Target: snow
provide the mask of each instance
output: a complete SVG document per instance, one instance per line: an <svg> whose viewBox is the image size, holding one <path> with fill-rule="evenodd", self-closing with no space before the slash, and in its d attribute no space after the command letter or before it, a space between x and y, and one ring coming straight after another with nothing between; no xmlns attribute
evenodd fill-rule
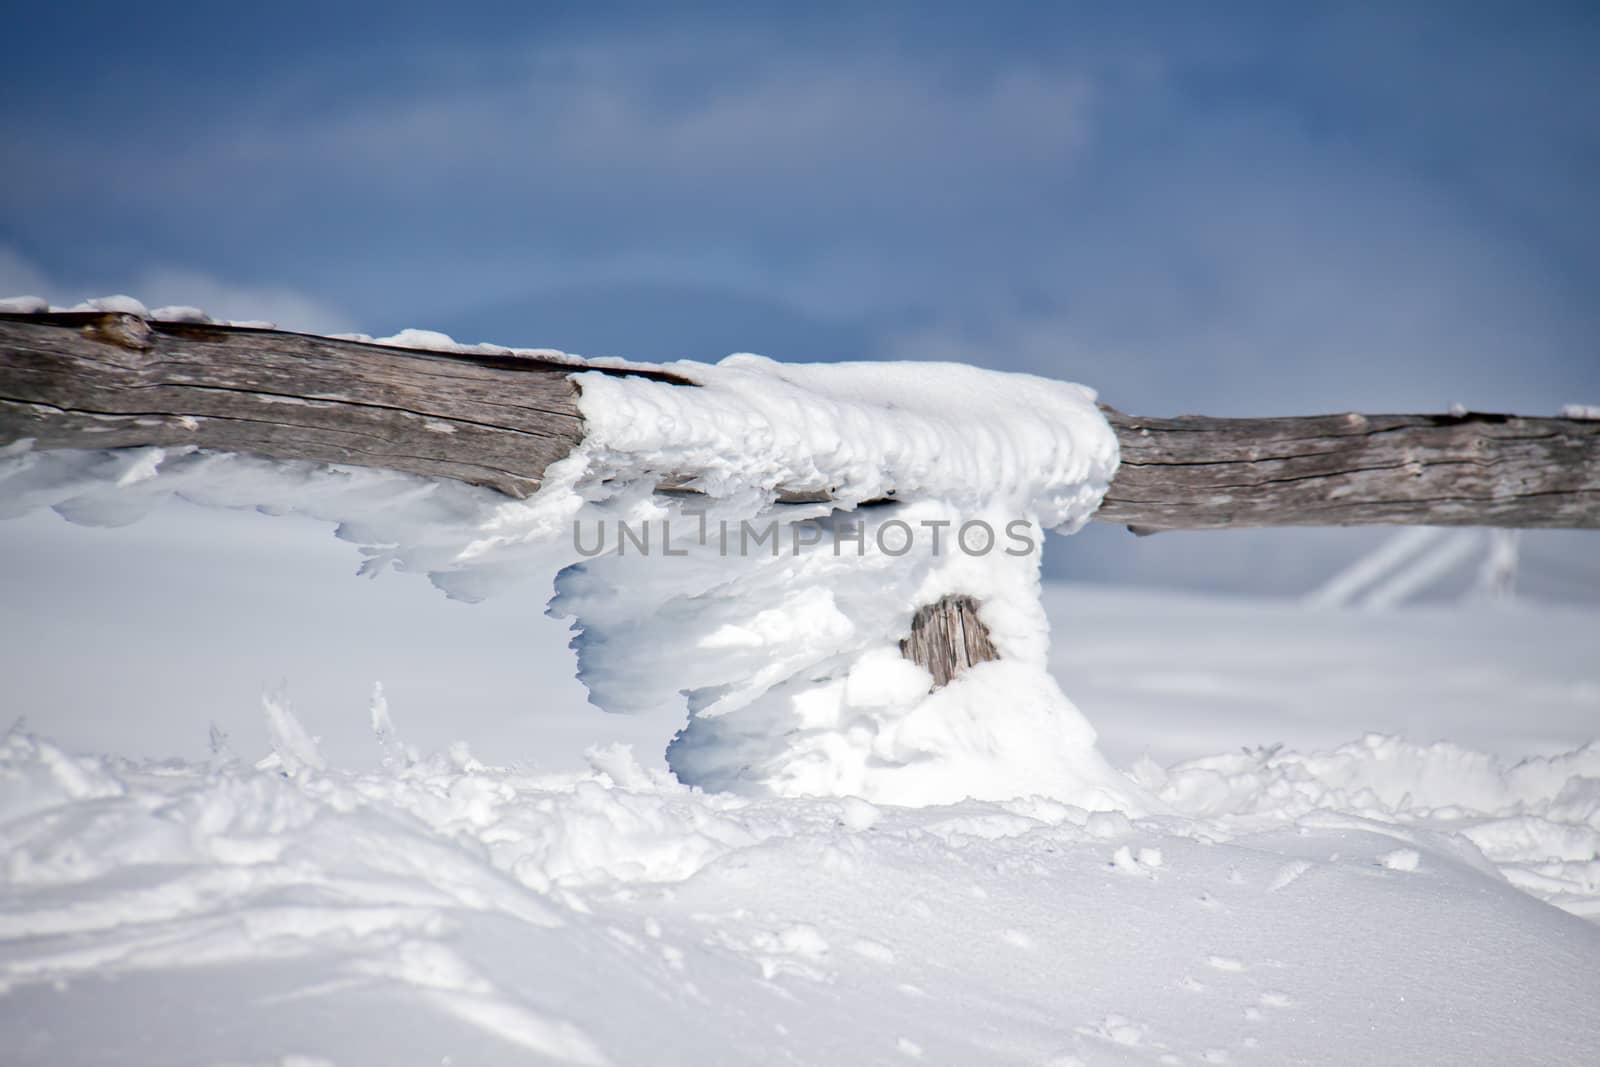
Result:
<svg viewBox="0 0 1600 1067"><path fill-rule="evenodd" d="M1594 611L1525 602L1413 607L1392 612L1308 610L1291 602L1208 597L1083 585L1046 586L1044 600L1055 627L1050 667L1094 721L1102 750L1117 765L1128 766L1147 756L1162 766L1218 752L1276 745L1303 751L1332 749L1375 728L1425 741L1443 739L1512 759L1579 748L1600 734L1600 666L1593 655L1600 624Z"/></svg>
<svg viewBox="0 0 1600 1067"><path fill-rule="evenodd" d="M1593 854L1599 796L1595 749L1505 767L1483 754L1377 737L1333 752L1224 757L1175 768L1161 789L1174 811L1135 820L1038 797L909 808L845 798L745 797L690 789L617 748L593 751L587 772L544 776L480 763L460 748L373 770L321 769L290 709L270 705L271 743L295 765L145 763L76 755L15 729L0 748L0 835L7 856L0 914L0 1018L17 1064L150 1061L273 1062L290 1053L334 1062L791 1063L894 1062L902 1056L963 1063L1370 1062L1588 1063L1600 1044L1600 929L1514 888L1529 865L1478 850L1468 825L1504 843L1506 812L1578 835L1590 853L1587 896L1551 896L1581 912L1600 896ZM152 1007L182 1003L217 1006L203 1017Z"/></svg>
<svg viewBox="0 0 1600 1067"><path fill-rule="evenodd" d="M110 296L86 300L66 310L78 312L96 311L121 313L146 318L150 317L150 312L140 300L124 294Z"/></svg>
<svg viewBox="0 0 1600 1067"><path fill-rule="evenodd" d="M37 565L0 606L13 728L0 739L0 1030L10 1063L907 1063L1595 1063L1600 1044L1600 756L1592 612L1485 602L1468 611L1355 612L1338 608L1415 554L1405 544L1345 580L1315 608L1040 585L1041 531L1086 522L1116 466L1115 441L1082 387L940 365L792 367L746 357L669 367L697 387L579 373L590 438L529 502L402 475L173 450L0 453L0 541ZM977 596L1002 656L937 691L894 647L911 610L950 592ZM368 618L341 615L316 523L362 549L364 574L411 570L470 607L407 597L421 582L361 586ZM293 665L295 687L383 662L385 680L318 714L253 681L266 661ZM215 715L203 758L173 758L155 737L205 715ZM559 626L530 614L550 594L550 612L572 622L577 675L607 718L580 706ZM477 685L495 669L527 706L514 732ZM776 522L773 547L723 555L720 533ZM970 555L953 536L977 518L999 533L997 550ZM262 512L202 525L172 500ZM689 470L709 496L656 494L656 483ZM559 756L583 734L638 740L590 747L578 768ZM241 685L261 698L248 726L225 706ZM653 554L623 544L618 522L652 537ZM91 686L98 696L76 722L61 709ZM1103 738L1054 683L1052 670L1102 725ZM779 503L792 490L826 491L828 504ZM166 758L125 759L131 736ZM599 555L579 548L597 530L612 538ZM384 343L446 343L411 330Z"/></svg>
<svg viewBox="0 0 1600 1067"><path fill-rule="evenodd" d="M695 386L575 369L586 427L583 445L547 470L544 487L527 502L401 475L160 448L99 452L18 452L0 460L0 516L47 506L75 522L118 526L135 520L174 494L203 504L301 514L338 523L340 536L363 546L366 574L390 566L425 572L446 593L468 601L557 575L550 611L573 620L579 677L598 706L619 713L687 712L688 722L667 752L668 764L682 781L710 789L772 795L852 795L905 805L1037 793L1089 806L1147 811L1151 799L1102 758L1092 728L1047 673L1048 623L1038 596L1042 530L1073 531L1087 522L1116 469L1117 441L1088 389L1073 384L948 364L785 365L742 354L713 365L679 362L662 368ZM932 693L930 676L902 660L897 645L914 610L949 593L976 597L1000 657ZM694 495L656 493L657 483L689 471ZM434 346L450 339L408 330L385 342ZM823 492L822 504L783 504L783 492Z"/></svg>
<svg viewBox="0 0 1600 1067"><path fill-rule="evenodd" d="M1086 522L1114 474L1117 458L1116 436L1094 405L1095 393L1081 386L1034 376L998 373L958 364L898 363L787 365L751 355L735 355L712 367L681 362L662 367L700 384L695 390L632 377L580 374L581 406L598 465L618 455L620 468L697 472L694 484L721 499L754 489L827 490L839 505L848 506L884 496L949 499L977 510L999 504L1037 517L1046 528L1076 529Z"/></svg>
<svg viewBox="0 0 1600 1067"><path fill-rule="evenodd" d="M49 302L39 297L26 295L0 299L0 313L17 314L39 314L49 310Z"/></svg>
<svg viewBox="0 0 1600 1067"><path fill-rule="evenodd" d="M211 317L201 309L188 305L167 305L150 310L149 316L152 320L166 322L200 324L208 324L212 322Z"/></svg>
<svg viewBox="0 0 1600 1067"><path fill-rule="evenodd" d="M1489 864L1511 883L1574 914L1600 919L1600 743L1551 757L1531 757L1512 763L1444 741L1422 746L1393 736L1372 735L1327 752L1304 754L1274 749L1200 758L1147 775L1147 783L1177 810L1249 825L1252 819L1294 820L1319 826L1381 824L1401 840L1412 841L1411 832L1443 840L1463 860L1488 871ZM1392 870L1416 871L1419 854L1415 848L1401 848L1379 857L1379 863Z"/></svg>

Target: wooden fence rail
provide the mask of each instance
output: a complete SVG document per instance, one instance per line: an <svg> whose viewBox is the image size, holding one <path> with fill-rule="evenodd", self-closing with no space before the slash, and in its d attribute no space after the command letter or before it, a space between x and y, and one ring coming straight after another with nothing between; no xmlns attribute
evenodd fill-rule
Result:
<svg viewBox="0 0 1600 1067"><path fill-rule="evenodd" d="M590 368L524 355L427 351L253 328L151 321L121 313L0 314L0 447L27 438L39 449L188 445L288 459L370 466L479 484L522 499L536 491L548 466L571 452L584 435L574 371L639 374L689 388L694 384L663 372ZM1496 415L1340 415L1252 419L1135 417L1107 407L1123 460L1095 519L1125 524L1138 533L1227 527L1392 524L1600 528L1600 421ZM914 613L901 653L931 670L936 687L972 665L997 656L975 600L947 597ZM663 490L682 490L695 472L662 472ZM817 492L794 492L787 498L817 500Z"/></svg>
<svg viewBox="0 0 1600 1067"><path fill-rule="evenodd" d="M571 364L526 356L418 350L252 328L148 321L126 314L93 312L0 316L0 445L28 437L40 449L189 444L281 458L363 465L462 480L523 498L536 490L548 465L568 454L584 435ZM1142 418L1106 408L1121 444L1122 464L1096 518L1142 531L1239 527L1400 524L1600 528L1600 421L1499 415L1337 415L1277 418ZM669 373L592 369L641 375L692 387Z"/></svg>

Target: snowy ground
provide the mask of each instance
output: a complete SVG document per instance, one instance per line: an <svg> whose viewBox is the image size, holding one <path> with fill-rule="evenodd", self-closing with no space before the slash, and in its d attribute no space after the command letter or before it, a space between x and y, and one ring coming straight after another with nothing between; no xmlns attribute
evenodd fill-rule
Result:
<svg viewBox="0 0 1600 1067"><path fill-rule="evenodd" d="M4 597L6 712L28 716L0 753L0 827L6 862L0 901L0 1024L9 1063L379 1064L402 1063L1596 1063L1600 1041L1600 750L1580 748L1600 731L1600 621L1592 612L1525 605L1364 613L1079 586L1048 587L1053 670L1119 765L1134 769L1169 811L1137 820L1039 799L899 809L852 799L745 799L688 791L665 776L658 753L676 722L607 716L583 703L559 625L512 597L469 607L445 602L415 579L351 582L352 553L310 523L171 507L124 531L84 530L38 514L0 525L0 551L33 564ZM367 689L381 678L392 718L375 737ZM632 741L638 758L610 749L579 756L588 742ZM285 685L289 696L263 715L260 693ZM211 721L231 739L207 751Z"/></svg>

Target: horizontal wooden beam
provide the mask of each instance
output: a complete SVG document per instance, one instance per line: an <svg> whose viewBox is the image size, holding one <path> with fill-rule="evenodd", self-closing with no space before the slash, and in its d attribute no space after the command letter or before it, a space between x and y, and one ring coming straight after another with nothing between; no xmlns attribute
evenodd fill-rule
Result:
<svg viewBox="0 0 1600 1067"><path fill-rule="evenodd" d="M1166 530L1285 526L1420 525L1600 528L1600 421L1474 413L1435 415L1334 415L1281 418L1142 418L1105 408L1121 445L1122 459L1114 481L1095 518L1129 525L1138 533Z"/></svg>
<svg viewBox="0 0 1600 1067"><path fill-rule="evenodd" d="M0 314L0 446L27 437L40 449L188 445L289 459L378 467L484 485L520 499L537 490L546 469L583 440L574 370L639 375L686 386L693 384L664 372L616 370L509 352L429 351L254 328L150 321L121 313L87 312L32 315ZM1096 518L1146 531L1254 526L1403 524L1600 527L1600 421L1491 415L1341 415L1269 419L1141 418L1106 408L1122 447L1122 465ZM662 472L664 488L679 488L694 472ZM808 492L779 499L818 499Z"/></svg>
<svg viewBox="0 0 1600 1067"><path fill-rule="evenodd" d="M0 316L0 442L30 437L40 449L189 445L289 459L378 467L484 485L521 499L537 490L548 465L570 453L584 433L570 363L508 354L434 352L270 330L203 324L154 322L118 313Z"/></svg>

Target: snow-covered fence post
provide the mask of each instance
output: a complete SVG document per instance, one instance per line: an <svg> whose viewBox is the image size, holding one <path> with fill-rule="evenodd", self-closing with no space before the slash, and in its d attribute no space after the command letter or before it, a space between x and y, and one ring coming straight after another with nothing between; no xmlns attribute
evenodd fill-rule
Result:
<svg viewBox="0 0 1600 1067"><path fill-rule="evenodd" d="M472 483L521 499L537 491L550 465L572 453L585 439L576 372L642 376L691 389L695 383L661 370L599 366L554 353L481 346L437 350L193 321L169 322L108 311L52 313L0 313L0 456L7 450L189 446L285 459L374 467ZM1125 524L1137 533L1250 526L1394 525L1600 528L1600 420L1469 413L1444 415L1336 415L1284 418L1143 418L1104 408L1121 448L1120 466L1094 519ZM994 656L975 601L947 597L916 612L901 650L944 682L962 667ZM662 490L694 492L696 471L657 471ZM827 501L826 490L776 486L777 503Z"/></svg>

